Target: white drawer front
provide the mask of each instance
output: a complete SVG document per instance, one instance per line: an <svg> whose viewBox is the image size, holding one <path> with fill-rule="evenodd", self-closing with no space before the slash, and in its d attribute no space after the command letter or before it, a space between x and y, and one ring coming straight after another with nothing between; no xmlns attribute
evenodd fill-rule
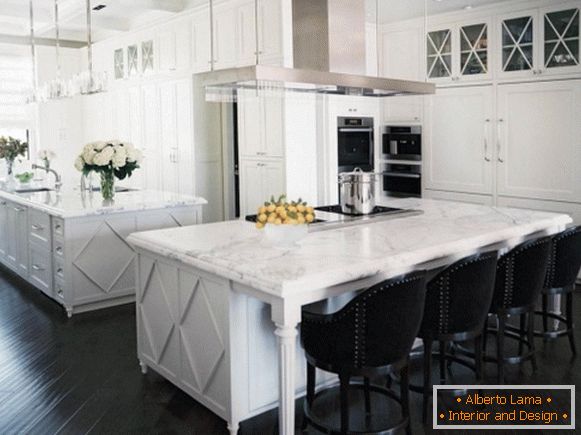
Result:
<svg viewBox="0 0 581 435"><path fill-rule="evenodd" d="M49 296L51 297L52 285L50 252L44 248L31 245L30 248L30 278L31 282Z"/></svg>
<svg viewBox="0 0 581 435"><path fill-rule="evenodd" d="M29 214L30 241L42 246L50 247L50 232L50 215L40 212L36 210L30 209Z"/></svg>

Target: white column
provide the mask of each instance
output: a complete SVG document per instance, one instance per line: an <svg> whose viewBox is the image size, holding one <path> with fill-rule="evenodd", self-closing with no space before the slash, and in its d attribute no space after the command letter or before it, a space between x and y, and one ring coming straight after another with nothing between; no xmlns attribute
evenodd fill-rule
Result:
<svg viewBox="0 0 581 435"><path fill-rule="evenodd" d="M284 435L295 435L295 421L295 351L297 332L296 323L289 325L276 325L275 335L277 336L279 357L279 434Z"/></svg>

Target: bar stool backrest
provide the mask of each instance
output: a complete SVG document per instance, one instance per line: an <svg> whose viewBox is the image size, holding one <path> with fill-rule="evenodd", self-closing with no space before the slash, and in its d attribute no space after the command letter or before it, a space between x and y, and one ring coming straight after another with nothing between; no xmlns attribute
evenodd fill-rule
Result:
<svg viewBox="0 0 581 435"><path fill-rule="evenodd" d="M574 285L581 267L581 226L577 226L566 230L554 236L552 240L552 246L547 273L545 279L544 288L561 288Z"/></svg>
<svg viewBox="0 0 581 435"><path fill-rule="evenodd" d="M517 246L500 258L498 262L495 289L491 310L495 313L504 311L508 313L511 309L532 308L537 301L543 288L552 244L550 237L543 237L525 242Z"/></svg>
<svg viewBox="0 0 581 435"><path fill-rule="evenodd" d="M366 290L357 296L338 312L320 317L320 321L314 321L304 316L301 328L301 334L303 345L308 355L316 359L318 363L326 363L329 367L338 368L384 367L401 361L407 357L418 331L423 311L425 292L425 271L412 273L382 282Z"/></svg>
<svg viewBox="0 0 581 435"><path fill-rule="evenodd" d="M429 281L427 287L426 304L421 329L421 336L425 338L434 337L449 334L463 334L467 335L481 333L491 302L494 286L497 260L498 254L496 250L467 257L449 266Z"/></svg>

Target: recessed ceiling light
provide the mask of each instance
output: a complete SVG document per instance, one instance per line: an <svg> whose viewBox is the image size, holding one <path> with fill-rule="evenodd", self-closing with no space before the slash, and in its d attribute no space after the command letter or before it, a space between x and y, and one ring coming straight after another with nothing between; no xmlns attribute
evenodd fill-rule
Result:
<svg viewBox="0 0 581 435"><path fill-rule="evenodd" d="M471 10L473 7L474 6L468 5L463 8L466 10Z"/></svg>
<svg viewBox="0 0 581 435"><path fill-rule="evenodd" d="M98 11L103 9L107 6L104 4L100 4L93 7L93 8L94 11Z"/></svg>

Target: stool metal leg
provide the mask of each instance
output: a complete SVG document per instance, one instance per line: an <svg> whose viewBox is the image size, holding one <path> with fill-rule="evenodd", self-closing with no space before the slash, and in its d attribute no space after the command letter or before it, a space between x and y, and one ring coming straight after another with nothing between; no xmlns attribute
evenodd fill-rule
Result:
<svg viewBox="0 0 581 435"><path fill-rule="evenodd" d="M423 403L422 407L423 423L426 424L428 419L428 402L431 390L432 376L432 340L425 339L423 340L424 350L424 374L423 397Z"/></svg>
<svg viewBox="0 0 581 435"><path fill-rule="evenodd" d="M349 432L349 390L350 376L344 373L339 375L340 383L340 392L341 414L341 433L345 435Z"/></svg>
<svg viewBox="0 0 581 435"><path fill-rule="evenodd" d="M440 341L439 344L439 348L440 356L439 360L440 376L440 383L445 385L446 381L446 354L447 342L445 341Z"/></svg>
<svg viewBox="0 0 581 435"><path fill-rule="evenodd" d="M573 292L569 292L566 296L566 312L567 324L566 326L568 330L568 336L571 348L573 355L577 355L576 344L575 345L574 332L573 309Z"/></svg>
<svg viewBox="0 0 581 435"><path fill-rule="evenodd" d="M543 328L544 332L548 332L548 295L546 294L542 294L542 316Z"/></svg>
<svg viewBox="0 0 581 435"><path fill-rule="evenodd" d="M364 385L365 405L365 410L366 416L369 416L371 413L370 389L370 381L368 377L364 377Z"/></svg>
<svg viewBox="0 0 581 435"><path fill-rule="evenodd" d="M499 314L498 317L497 346L497 368L498 366L497 375L497 380L498 384L504 384L504 339L506 320L506 316L502 314Z"/></svg>
<svg viewBox="0 0 581 435"><path fill-rule="evenodd" d="M475 351L475 361L476 375L477 381L481 381L483 378L483 338L481 334L480 336L476 337L474 341Z"/></svg>
<svg viewBox="0 0 581 435"><path fill-rule="evenodd" d="M401 382L400 386L401 392L401 402L403 417L407 419L408 421L406 428L406 434L411 435L412 431L411 430L410 407L409 398L409 366L406 363L406 367L402 368L400 372Z"/></svg>
<svg viewBox="0 0 581 435"><path fill-rule="evenodd" d="M528 343L530 347L531 357L531 361L533 372L537 372L536 349L534 338L534 310L527 313L528 327L527 333L528 337Z"/></svg>

